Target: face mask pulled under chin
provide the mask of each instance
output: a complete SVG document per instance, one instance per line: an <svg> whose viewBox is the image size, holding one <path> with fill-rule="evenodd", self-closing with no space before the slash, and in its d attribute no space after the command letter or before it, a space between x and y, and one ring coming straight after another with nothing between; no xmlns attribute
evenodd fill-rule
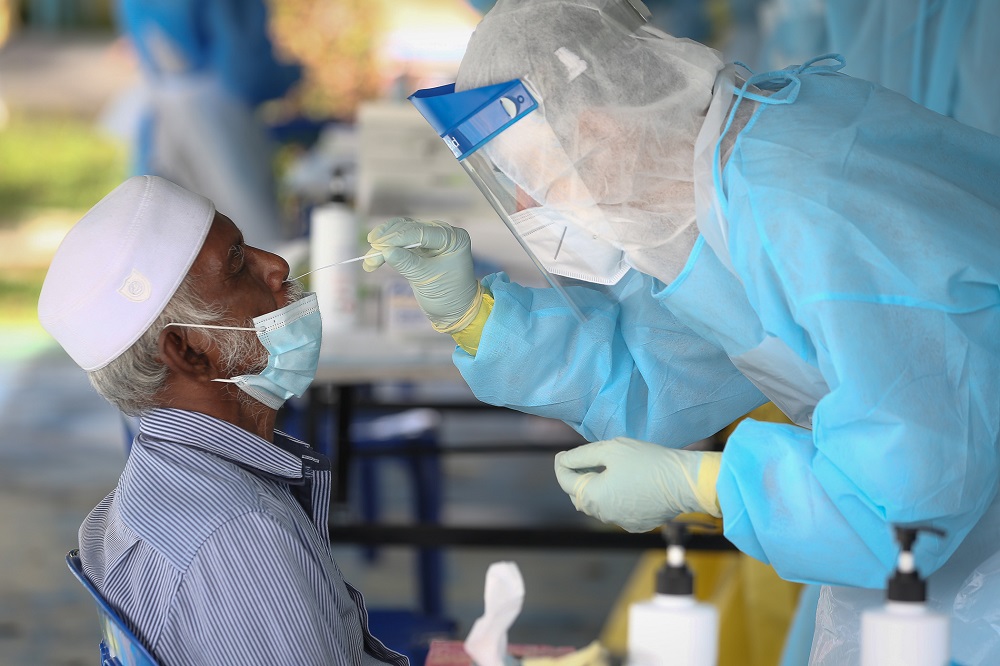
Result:
<svg viewBox="0 0 1000 666"><path fill-rule="evenodd" d="M172 325L203 328L255 331L259 340L269 353L266 368L258 374L216 379L212 381L232 383L244 392L268 407L278 410L289 397L304 395L314 378L317 370L322 338L322 322L315 293L310 292L298 300L270 313L252 319L253 327L207 326L178 323Z"/></svg>

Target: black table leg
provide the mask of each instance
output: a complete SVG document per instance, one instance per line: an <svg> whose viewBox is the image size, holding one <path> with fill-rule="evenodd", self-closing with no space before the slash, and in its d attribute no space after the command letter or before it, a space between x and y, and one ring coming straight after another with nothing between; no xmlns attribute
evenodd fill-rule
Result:
<svg viewBox="0 0 1000 666"><path fill-rule="evenodd" d="M354 416L353 410L355 399L356 389L354 385L343 384L336 387L337 397L337 416L334 436L333 440L336 451L335 481L333 491L333 503L341 508L346 508L348 500L348 480L353 452L353 446L351 438L351 426Z"/></svg>

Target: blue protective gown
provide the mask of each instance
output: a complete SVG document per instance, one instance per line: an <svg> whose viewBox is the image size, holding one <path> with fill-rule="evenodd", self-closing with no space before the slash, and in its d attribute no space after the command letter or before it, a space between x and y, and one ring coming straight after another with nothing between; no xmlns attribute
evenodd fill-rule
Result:
<svg viewBox="0 0 1000 666"><path fill-rule="evenodd" d="M274 150L264 125L255 114L260 103L283 96L301 77L301 67L277 60L268 32L267 4L262 0L117 0L118 18L122 31L134 46L144 75L143 98L145 105L134 141L132 173L161 175L212 200L218 209L236 221L250 244L274 251L283 240L272 162Z"/></svg>
<svg viewBox="0 0 1000 666"><path fill-rule="evenodd" d="M995 38L1000 19L1000 2L988 0L827 0L825 10L829 49L844 54L848 64L846 72L878 83L905 94L915 101L933 110L985 131L1000 135L1000 89L988 83L1000 53L1000 42Z"/></svg>
<svg viewBox="0 0 1000 666"><path fill-rule="evenodd" d="M988 83L1000 54L1000 41L994 37L1000 21L1000 4L994 0L784 0L763 3L761 26L767 33L763 38L759 67L776 69L826 51L841 53L847 60L846 73L875 82L906 95L918 103L978 129L1000 135L1000 88Z"/></svg>
<svg viewBox="0 0 1000 666"><path fill-rule="evenodd" d="M117 0L118 19L123 33L132 40L143 70L152 76L167 74L195 74L209 72L218 77L223 87L234 96L252 106L283 96L301 77L301 67L276 60L268 30L267 6L263 0ZM157 44L159 38L166 39L183 64L183 71L167 71ZM150 38L154 30L160 37Z"/></svg>
<svg viewBox="0 0 1000 666"><path fill-rule="evenodd" d="M502 275L486 281L496 300L475 358L457 349L455 363L479 399L567 422L591 441L624 435L677 447L711 434L769 397L800 425L743 421L728 440L717 486L727 536L738 548L772 565L787 580L882 589L898 551L888 524L920 522L946 530L946 538L921 536L915 551L919 570L929 574L932 603L953 615L954 657L965 663L1000 663L1000 646L993 622L1000 621L1000 516L997 506L1000 391L1000 139L937 115L884 88L839 73L805 73L774 99L794 94L794 104L762 104L738 136L716 191L725 221L724 240L713 247L700 238L682 274L668 286L649 276L630 274L610 297L590 291L589 320L581 325L551 292L512 285ZM816 663L849 663L856 658L857 610L882 596L826 587L816 625L827 634ZM843 636L854 646L838 653Z"/></svg>

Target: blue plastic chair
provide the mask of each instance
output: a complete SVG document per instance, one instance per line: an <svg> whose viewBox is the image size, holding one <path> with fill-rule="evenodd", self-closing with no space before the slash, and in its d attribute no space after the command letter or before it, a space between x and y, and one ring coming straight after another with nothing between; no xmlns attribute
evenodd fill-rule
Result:
<svg viewBox="0 0 1000 666"><path fill-rule="evenodd" d="M107 602L86 576L83 571L78 549L74 549L67 554L66 559L69 569L96 601L103 639L100 643L101 666L159 666L154 659L117 613Z"/></svg>

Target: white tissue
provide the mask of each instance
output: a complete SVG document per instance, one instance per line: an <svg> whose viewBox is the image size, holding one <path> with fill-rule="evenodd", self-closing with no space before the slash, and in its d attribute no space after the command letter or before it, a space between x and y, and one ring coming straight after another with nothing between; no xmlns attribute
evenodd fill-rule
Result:
<svg viewBox="0 0 1000 666"><path fill-rule="evenodd" d="M524 590L523 579L515 562L496 562L490 565L486 575L484 599L485 603L484 614L475 621L464 643L464 649L477 666L503 666L506 662L508 642L507 632L518 616L523 606Z"/></svg>

